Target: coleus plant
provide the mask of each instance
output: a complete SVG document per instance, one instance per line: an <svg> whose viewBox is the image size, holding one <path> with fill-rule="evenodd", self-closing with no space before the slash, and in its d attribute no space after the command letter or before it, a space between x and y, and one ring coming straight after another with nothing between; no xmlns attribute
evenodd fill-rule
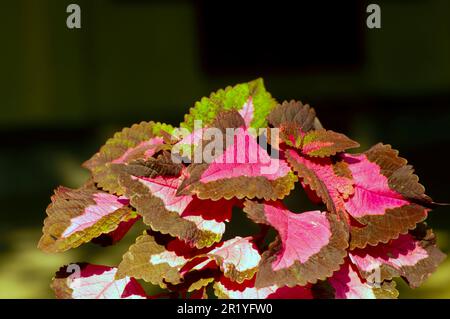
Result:
<svg viewBox="0 0 450 319"><path fill-rule="evenodd" d="M155 298L166 297L199 298L215 297L222 298L394 298L398 296L393 279L401 276L412 288L421 285L445 257L436 246L434 234L424 222L431 208L436 204L426 194L411 166L389 145L378 144L363 153L353 154L345 152L360 145L344 135L323 128L313 108L296 101L277 103L265 89L262 79L220 90L194 104L178 128L156 122L142 122L115 134L84 166L91 171L91 178L79 189L57 188L48 208L39 248L48 253L63 252L89 242L111 244L117 243L138 220L148 226L115 266L108 266L79 263L61 267L51 284L58 298ZM260 226L261 231L250 236L222 239L232 216L233 209ZM296 187L301 187L318 209L313 211L291 212L282 201ZM142 286L146 282L167 289L167 294L148 296ZM275 238L270 242L269 228L274 230Z"/></svg>

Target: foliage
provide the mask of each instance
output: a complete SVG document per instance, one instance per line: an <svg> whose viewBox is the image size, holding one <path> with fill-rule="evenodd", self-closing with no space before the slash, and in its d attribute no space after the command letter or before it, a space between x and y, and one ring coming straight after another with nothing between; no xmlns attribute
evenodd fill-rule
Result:
<svg viewBox="0 0 450 319"><path fill-rule="evenodd" d="M435 270L445 256L435 245L435 237L424 221L435 203L426 194L411 166L388 145L378 144L360 154L345 153L349 149L359 147L358 143L343 135L323 128L313 108L296 101L277 103L265 89L262 79L217 91L196 103L178 129L161 123L143 122L115 134L84 166L91 171L91 179L79 189L57 188L48 208L39 248L48 253L62 252L91 241L105 245L117 243L137 221L141 220L148 228L125 253L121 262L114 267L79 263L61 267L51 284L58 298L145 298L172 297L207 298L210 286L218 298L394 298L398 296L393 278L401 277L412 287L418 287ZM223 238L235 208L259 226L261 231L248 237ZM320 205L318 211L292 212L282 202L295 187L302 187L312 202ZM147 296L138 280L160 286L168 291L167 295ZM268 229L273 229L276 235L272 242L268 243ZM198 119L204 123L199 129L195 124Z"/></svg>

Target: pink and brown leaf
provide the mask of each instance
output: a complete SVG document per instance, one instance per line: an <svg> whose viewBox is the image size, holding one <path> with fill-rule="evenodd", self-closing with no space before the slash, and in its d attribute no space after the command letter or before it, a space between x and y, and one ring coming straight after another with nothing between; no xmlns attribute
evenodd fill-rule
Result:
<svg viewBox="0 0 450 319"><path fill-rule="evenodd" d="M413 170L406 160L398 156L398 152L392 149L389 145L377 144L365 153L358 155L343 154L341 157L351 172L354 183L354 192L345 202L345 208L348 213L356 222L351 232L351 248L363 248L368 244L373 246L379 243L386 243L390 240L396 238L414 228L427 217L432 200L425 194L425 189L418 181L418 177L413 174Z"/></svg>
<svg viewBox="0 0 450 319"><path fill-rule="evenodd" d="M79 189L71 189L63 187L59 187L52 198L52 202L47 209L47 217L44 222L43 233L38 245L39 248L46 252L61 252L78 246L102 235L117 231L120 225L124 223L132 223L131 221L136 219L136 213L129 207L129 200L125 197L120 197L106 193L96 188L92 182L89 182ZM120 240L126 232L120 235L115 237L115 241Z"/></svg>
<svg viewBox="0 0 450 319"><path fill-rule="evenodd" d="M256 287L264 287L276 284L280 286L306 285L308 283L315 283L319 280L323 280L330 276L343 262L348 244L348 234L343 223L337 220L336 216L318 211L305 212L298 214L291 212L279 202L267 202L262 204L246 200L244 210L254 222L268 224L278 232L278 237L270 246L268 250L262 256L256 280Z"/></svg>

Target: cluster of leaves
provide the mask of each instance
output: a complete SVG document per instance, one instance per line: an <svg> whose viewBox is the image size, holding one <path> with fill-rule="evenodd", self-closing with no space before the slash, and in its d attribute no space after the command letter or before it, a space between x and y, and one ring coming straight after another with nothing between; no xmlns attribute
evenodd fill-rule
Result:
<svg viewBox="0 0 450 319"><path fill-rule="evenodd" d="M393 277L402 277L412 287L417 287L433 272L445 256L435 245L435 237L424 221L434 203L426 194L411 166L388 145L377 144L364 153L350 154L345 151L360 145L344 135L323 128L313 108L295 101L278 104L264 88L263 81L259 80L220 90L196 103L180 126L192 134L183 138L175 136L175 129L169 125L151 122L142 122L115 134L84 166L92 172L91 179L79 189L57 188L49 206L39 246L45 252L62 252L88 242L113 244L119 241L140 218L148 228L125 253L121 262L115 267L78 263L78 272L73 272L74 265L62 267L55 276L52 286L58 298L155 298L159 296L147 296L138 280L161 286L173 297L206 298L213 293L220 298L394 298L398 295ZM201 145L203 129L194 130L194 120L202 120L204 127L215 127L226 133L226 128L239 128L240 136L231 137L233 143L216 152L213 161L187 164L172 161L174 149L193 150ZM260 226L261 232L248 237L237 237L221 240L232 217L232 208L238 211ZM310 199L321 206L321 210L293 213L281 201L296 187L302 187ZM250 129L279 128L279 143L274 143L275 137L267 133L264 137L278 156L273 156L257 142L264 136L256 136ZM267 229L275 230L275 239L267 246ZM254 162L247 160L258 153L261 160ZM268 166L278 167L276 171L265 172Z"/></svg>

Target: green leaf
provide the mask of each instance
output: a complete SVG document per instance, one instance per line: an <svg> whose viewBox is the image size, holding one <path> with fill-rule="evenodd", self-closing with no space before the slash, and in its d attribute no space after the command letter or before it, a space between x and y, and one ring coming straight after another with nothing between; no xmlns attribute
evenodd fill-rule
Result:
<svg viewBox="0 0 450 319"><path fill-rule="evenodd" d="M199 120L203 121L203 126L212 124L215 119L217 114L221 111L228 110L241 110L251 96L254 107L254 115L250 126L254 128L261 128L267 126L266 118L270 112L277 104L269 92L267 92L264 86L263 79L260 78L247 83L239 84L233 87L228 87L217 91L195 103L194 107L191 108L189 114L185 115L185 120L179 125L183 128L193 131L194 127L194 121Z"/></svg>
<svg viewBox="0 0 450 319"><path fill-rule="evenodd" d="M130 246L129 250L123 257L123 259L118 268L116 279L121 279L130 276L138 279L142 279L153 284L166 288L166 283L177 284L181 282L182 278L179 270L190 260L182 253L186 253L190 248L186 245L182 245L181 241L169 238L169 236L145 231L141 236L136 239L136 243ZM183 248L179 253L176 249L168 250L167 246L175 244Z"/></svg>

